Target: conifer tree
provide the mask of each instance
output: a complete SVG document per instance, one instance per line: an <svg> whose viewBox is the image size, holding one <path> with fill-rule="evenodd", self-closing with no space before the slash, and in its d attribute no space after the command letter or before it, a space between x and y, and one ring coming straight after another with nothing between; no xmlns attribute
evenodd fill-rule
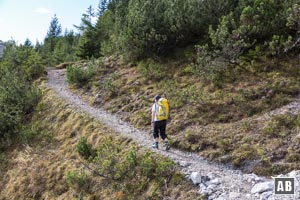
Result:
<svg viewBox="0 0 300 200"><path fill-rule="evenodd" d="M80 38L78 46L76 55L81 58L85 59L93 57L99 57L100 55L100 42L98 38L96 36L96 30L92 22L92 19L95 15L93 8L89 6L86 13L83 14L81 20L81 25L75 27L82 31L83 31L81 38Z"/></svg>

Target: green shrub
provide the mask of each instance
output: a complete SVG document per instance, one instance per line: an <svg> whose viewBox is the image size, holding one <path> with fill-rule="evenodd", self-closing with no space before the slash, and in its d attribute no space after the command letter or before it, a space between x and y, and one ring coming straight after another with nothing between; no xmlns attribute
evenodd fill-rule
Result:
<svg viewBox="0 0 300 200"><path fill-rule="evenodd" d="M241 128L245 131L250 131L251 129L251 125L249 121L246 121L242 122Z"/></svg>
<svg viewBox="0 0 300 200"><path fill-rule="evenodd" d="M295 121L294 122L295 127L299 128L300 126L300 117L299 113L296 117Z"/></svg>
<svg viewBox="0 0 300 200"><path fill-rule="evenodd" d="M288 156L288 161L293 162L299 162L300 160L300 155L298 154L294 154L296 153L289 155Z"/></svg>
<svg viewBox="0 0 300 200"><path fill-rule="evenodd" d="M249 144L242 144L237 148L233 150L232 155L234 157L233 162L234 165L237 166L241 165L245 160L251 160L255 158L257 154L257 149L256 149Z"/></svg>
<svg viewBox="0 0 300 200"><path fill-rule="evenodd" d="M97 154L94 159L89 161L93 163L93 174L97 175L109 181L115 182L114 189L117 191L122 191L123 194L130 199L150 188L152 190L161 194L161 189L165 182L169 183L180 182L182 177L176 171L176 165L172 160L159 157L151 152L138 149L137 147L126 144L126 146L132 146L123 148L124 144L114 140L110 137L106 137L101 143L97 150ZM85 145L86 147L86 140L83 140ZM174 180L172 180L174 176Z"/></svg>
<svg viewBox="0 0 300 200"><path fill-rule="evenodd" d="M262 131L262 133L264 136L271 137L275 136L276 134L272 125L269 124L269 125L265 127Z"/></svg>
<svg viewBox="0 0 300 200"><path fill-rule="evenodd" d="M271 174L277 174L286 172L287 169L289 169L285 166L278 164L272 164L270 171Z"/></svg>
<svg viewBox="0 0 300 200"><path fill-rule="evenodd" d="M92 77L94 75L95 71L93 67L89 67L85 69L72 65L74 66L68 66L67 69L67 81L72 84L76 84L78 86L84 85L88 83L88 82Z"/></svg>
<svg viewBox="0 0 300 200"><path fill-rule="evenodd" d="M65 178L68 185L76 190L86 190L88 187L88 178L86 174L82 169L80 172L76 171L69 171L65 174Z"/></svg>
<svg viewBox="0 0 300 200"><path fill-rule="evenodd" d="M41 90L36 86L32 86L30 87L29 87L25 94L24 110L26 114L29 113L30 113L34 110L36 106L39 102L41 100L42 96L43 95Z"/></svg>
<svg viewBox="0 0 300 200"><path fill-rule="evenodd" d="M51 140L53 138L51 134L45 130L40 126L39 122L33 122L33 123L23 126L21 131L20 132L20 137L23 143L29 143L33 141L38 139L39 140L43 140L43 139L47 140Z"/></svg>
<svg viewBox="0 0 300 200"><path fill-rule="evenodd" d="M146 60L148 61L142 63L139 68L140 73L148 80L161 80L163 78L164 74L162 70L162 65L151 59Z"/></svg>
<svg viewBox="0 0 300 200"><path fill-rule="evenodd" d="M195 69L193 65L188 65L184 67L183 68L181 71L184 75L190 75L197 74L197 71L196 73Z"/></svg>
<svg viewBox="0 0 300 200"><path fill-rule="evenodd" d="M140 163L141 170L141 174L144 176L151 178L153 178L155 174L156 166L155 167L156 163L154 162L153 161L153 157L152 157L150 152L146 152L148 153L145 153Z"/></svg>
<svg viewBox="0 0 300 200"><path fill-rule="evenodd" d="M262 131L262 133L264 136L271 137L279 137L283 138L289 135L294 128L299 127L299 116L287 114L280 114L282 115L275 116L269 123Z"/></svg>
<svg viewBox="0 0 300 200"><path fill-rule="evenodd" d="M228 139L222 139L218 141L217 144L220 149L222 152L222 153L226 154L231 150L232 146L231 141Z"/></svg>
<svg viewBox="0 0 300 200"><path fill-rule="evenodd" d="M292 129L296 124L296 118L297 120L296 116L292 115L287 115L281 114L283 115L279 115L274 118L275 123L276 121L276 126L279 127L287 128L288 129Z"/></svg>
<svg viewBox="0 0 300 200"><path fill-rule="evenodd" d="M76 149L80 156L81 156L85 159L93 159L95 156L95 151L92 147L92 145L88 143L86 138L85 137L81 137L78 142L76 146Z"/></svg>
<svg viewBox="0 0 300 200"><path fill-rule="evenodd" d="M12 71L8 68L3 68L0 74L0 125L1 123L0 130L0 137L10 137L15 134L19 133L21 126L22 128L23 121L26 115L32 112L34 108L39 101L42 95L41 91L36 87L32 85L24 79L22 77L16 76L16 72Z"/></svg>
<svg viewBox="0 0 300 200"><path fill-rule="evenodd" d="M112 97L116 96L117 92L117 87L114 85L113 80L114 80L113 77L111 77L107 79L102 82L101 86L105 91L106 89L105 97L106 95L107 99L111 99Z"/></svg>
<svg viewBox="0 0 300 200"><path fill-rule="evenodd" d="M27 57L27 60L25 60L23 65L22 67L26 73L29 78L31 79L35 79L41 76L44 70L44 69L43 65L42 60L39 54L33 50L31 50L31 54Z"/></svg>

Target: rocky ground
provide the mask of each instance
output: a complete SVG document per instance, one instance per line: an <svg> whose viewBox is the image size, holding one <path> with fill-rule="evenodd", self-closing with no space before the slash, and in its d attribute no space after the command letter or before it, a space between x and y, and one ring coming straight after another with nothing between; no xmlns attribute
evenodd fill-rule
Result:
<svg viewBox="0 0 300 200"><path fill-rule="evenodd" d="M264 177L260 177L254 174L245 174L240 171L231 169L231 168L208 161L195 154L174 149L167 152L160 149L157 150L153 150L165 156L169 157L180 165L184 174L195 184L199 185L199 193L207 195L208 199L228 200L241 199L247 200L248 199L275 200L284 199L300 199L300 187L299 189L300 180L295 180L295 185L299 188L295 190L296 195L275 195L273 191L274 189L274 180ZM117 116L110 114L104 110L90 106L89 104L83 101L81 97L71 92L66 81L66 72L64 68L59 70L48 70L48 87L54 91L70 105L79 110L86 113L102 122L103 123L128 137L133 138L136 142L142 146L150 148L153 140L149 131L138 130L129 124L121 120ZM260 117L267 117L271 115L276 115L280 113L291 112L298 112L300 108L299 98L295 100L295 101L279 109L273 111ZM286 175L281 175L279 176L300 177L300 171L294 171Z"/></svg>

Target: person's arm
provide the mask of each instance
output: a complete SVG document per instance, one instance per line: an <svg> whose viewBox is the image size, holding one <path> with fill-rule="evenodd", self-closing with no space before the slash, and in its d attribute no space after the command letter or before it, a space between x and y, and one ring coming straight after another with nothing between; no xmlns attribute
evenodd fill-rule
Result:
<svg viewBox="0 0 300 200"><path fill-rule="evenodd" d="M155 106L154 108L155 105L152 106L151 120L151 124L154 128L155 114Z"/></svg>
<svg viewBox="0 0 300 200"><path fill-rule="evenodd" d="M152 112L151 122L154 123L155 117L155 112Z"/></svg>

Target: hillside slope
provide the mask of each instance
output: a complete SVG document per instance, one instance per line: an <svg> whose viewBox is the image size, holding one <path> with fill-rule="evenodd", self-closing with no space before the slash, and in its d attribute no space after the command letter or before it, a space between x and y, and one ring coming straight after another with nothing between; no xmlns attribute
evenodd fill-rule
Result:
<svg viewBox="0 0 300 200"><path fill-rule="evenodd" d="M212 81L207 80L202 76L195 74L186 56L181 52L175 59L167 58L160 60L150 59L134 63L126 62L120 57L111 57L73 66L82 70L91 69L95 71L93 77L83 83L70 85L74 92L80 95L91 105L105 109L112 113L116 113L120 118L138 128L150 131L150 110L153 96L158 93L168 98L170 102L172 120L168 127L168 131L173 147L196 153L211 160L231 165L249 173L253 172L260 175L274 175L291 171L299 168L299 133L300 123L298 94L300 90L298 65L297 60L282 61L276 65L270 61L247 64L242 68L237 68Z"/></svg>
<svg viewBox="0 0 300 200"><path fill-rule="evenodd" d="M255 199L260 197L255 194L250 194L251 189L253 186L253 181L261 182L263 180L268 181L264 178L259 178L250 174L244 174L239 171L234 170L212 162L213 163L208 162L196 154L190 153L186 153L182 151L172 149L171 151L167 152L159 150L157 152L172 159L181 165L182 171L190 177L193 172L200 172L204 177L207 176L217 178L214 180L218 180L218 184L214 185L213 192L209 194L211 198L225 198L234 193L239 197L243 196L244 199ZM66 70L62 69L63 70L55 70L49 71L49 86L72 105L80 109L111 127L127 137L131 138L139 144L149 148L151 145L152 140L149 136L149 132L134 128L127 123L121 120L115 115L111 115L102 109L91 106L80 97L69 90L66 80ZM209 184L211 180L208 179L206 184Z"/></svg>
<svg viewBox="0 0 300 200"><path fill-rule="evenodd" d="M122 136L111 128L108 127L92 117L87 113L82 111L66 99L62 99L59 95L55 94L52 90L44 89L44 96L32 116L32 130L29 130L33 137L23 146L21 146L10 152L5 152L6 159L1 157L0 194L0 200L39 199L135 199L151 198L154 199L169 198L174 199L192 199L201 198L198 193L196 188L182 178L178 171L177 167L174 168L172 163L166 159L150 154L150 157L145 157L148 151L140 147L130 139ZM114 180L111 178L99 175L100 171L96 167L102 163L91 163L77 154L78 144L82 137L88 138L86 139L95 149L102 145L106 145L109 141L121 148L118 154L115 154L122 164L126 164L126 155L132 148L136 149L136 153L137 159L148 159L153 162L149 169L152 170L151 166L161 167L160 170L165 174L161 175L153 170L150 177L142 174L138 177L128 179ZM142 165L138 161L136 169L133 165L131 169L139 174L139 169L144 169ZM114 153L114 146L108 146L108 152ZM166 174L164 170L169 170ZM2 161L6 160L5 165ZM109 156L105 159L109 160Z"/></svg>
<svg viewBox="0 0 300 200"><path fill-rule="evenodd" d="M92 164L80 157L75 151L82 136L86 137L88 142L95 148L107 141L107 137L112 138L114 142L124 148L126 153L127 149L137 145L132 141L137 141L139 150L143 145L146 149L151 146L152 138L147 129L136 129L118 117L123 115L112 115L98 106L90 92L97 87L89 87L82 89L75 88L71 91L66 80L66 69L52 70L48 72L48 86L52 90L46 90L45 95L32 117L33 133L40 136L23 147L19 148L9 154L14 160L7 162L1 175L1 199L18 199L23 197L35 199L73 199L79 197L84 197L100 199L108 199L112 197L121 199L128 198L130 194L139 197L151 196L155 199L167 198L174 199L189 199L202 198L195 187L181 178L172 181L168 184L168 188L157 192L156 186L152 185L153 182L145 182L146 188L131 191L111 187L115 182L93 175ZM211 198L243 197L245 199L260 199L259 195L250 193L253 183L267 179L250 174L246 174L215 163L207 161L193 153L187 153L173 148L170 152L159 150L155 152L170 158L180 164L180 170L190 179L193 173L201 173L202 183L214 185L207 191L200 185L200 191L205 192ZM285 115L292 116L298 115L299 106L298 98L291 103L263 115L256 115L232 123L228 123L225 127L245 126L245 131L251 128L242 120L249 120L251 124L268 123ZM207 131L210 128L224 130L224 124L217 123L205 125ZM294 128L296 119L291 117L290 121L282 121L278 126L287 124ZM108 100L101 102L104 107L109 108L115 100ZM120 70L134 70L136 67L130 67ZM141 150L140 155L146 155L145 150ZM84 92L82 97L74 93ZM170 134L170 140L177 135ZM297 141L296 136L291 142ZM129 106L135 102L128 102ZM132 123L139 127L139 123ZM89 105L94 103L97 107ZM128 75L134 76L135 72ZM125 179L124 185L128 184ZM94 80L98 80L97 75ZM229 133L224 131L224 135ZM193 131L197 131L194 127Z"/></svg>

